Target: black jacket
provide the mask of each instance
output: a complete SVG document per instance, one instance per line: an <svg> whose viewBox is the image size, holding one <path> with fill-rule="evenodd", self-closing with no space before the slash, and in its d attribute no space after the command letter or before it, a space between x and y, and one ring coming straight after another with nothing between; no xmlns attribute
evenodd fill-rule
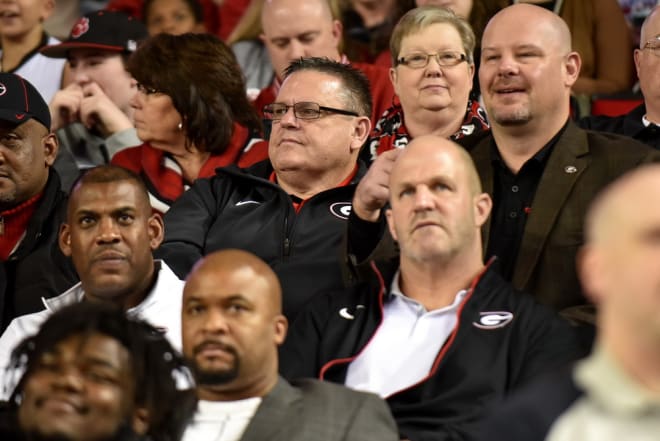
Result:
<svg viewBox="0 0 660 441"><path fill-rule="evenodd" d="M49 177L38 205L28 224L25 236L19 246L6 262L0 262L0 332L4 330L14 317L39 311L44 308L41 298L59 295L79 281L71 260L62 253L58 244L58 236L60 225L65 220L67 198L60 188L60 180L56 171L50 168Z"/></svg>
<svg viewBox="0 0 660 441"><path fill-rule="evenodd" d="M516 291L489 267L473 283L474 288L466 297L459 308L457 324L438 354L431 373L422 382L386 397L402 436L413 441L428 440L472 440L488 405L502 399L510 392L540 373L571 361L582 355L575 333L567 323L548 308L538 304L528 295ZM280 357L280 371L286 378L315 377L339 383L344 383L349 364L368 343L382 320L382 306L390 295L388 290L397 265L385 265L382 272L373 262L374 278L345 291L320 297L301 313L291 328ZM482 316L509 311L514 319L500 327L480 328Z"/></svg>
<svg viewBox="0 0 660 441"><path fill-rule="evenodd" d="M585 117L580 120L578 124L581 128L624 135L630 137L648 145L656 149L660 149L660 127L656 125L652 124L648 127L644 126L642 119L646 113L645 104L642 104L626 114L614 117L602 115Z"/></svg>
<svg viewBox="0 0 660 441"><path fill-rule="evenodd" d="M267 160L246 169L231 166L217 169L215 177L200 179L174 203L165 216L166 233L164 242L155 255L165 260L179 277L185 278L196 261L204 255L220 249L237 248L252 252L268 263L278 275L283 289L283 308L286 316L291 320L303 304L317 293L342 288L343 284L340 262L340 246L357 180L365 172L361 166L354 180L349 185L324 191L305 201L297 214L290 196L277 185L268 181L273 169Z"/></svg>

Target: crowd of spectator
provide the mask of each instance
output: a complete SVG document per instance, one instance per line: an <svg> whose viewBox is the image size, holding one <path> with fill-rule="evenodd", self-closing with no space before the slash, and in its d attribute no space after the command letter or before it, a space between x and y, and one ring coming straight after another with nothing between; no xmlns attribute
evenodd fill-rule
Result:
<svg viewBox="0 0 660 441"><path fill-rule="evenodd" d="M613 0L0 0L0 438L28 441L449 440L653 440L660 434L660 165L660 8L655 1ZM602 99L615 103L614 114L599 114Z"/></svg>

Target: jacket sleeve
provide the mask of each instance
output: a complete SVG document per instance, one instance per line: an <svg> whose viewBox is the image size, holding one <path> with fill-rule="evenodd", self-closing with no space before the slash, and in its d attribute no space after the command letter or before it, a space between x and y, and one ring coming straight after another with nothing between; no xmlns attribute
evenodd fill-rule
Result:
<svg viewBox="0 0 660 441"><path fill-rule="evenodd" d="M364 398L356 407L357 411L353 413L353 417L351 422L348 426L344 439L346 441L394 441L399 440L399 436L396 424L388 406L380 397L372 394L361 394Z"/></svg>
<svg viewBox="0 0 660 441"><path fill-rule="evenodd" d="M218 200L214 191L215 178L198 179L189 190L176 200L164 217L165 227L165 239L155 253L155 257L163 259L179 278L185 279L195 263L206 253L205 248L206 237L211 226L217 217L218 209Z"/></svg>
<svg viewBox="0 0 660 441"><path fill-rule="evenodd" d="M570 325L568 321L558 315L551 309L535 302L530 298L526 303L529 310L518 315L522 320L516 334L517 341L512 343L512 348L520 348L511 351L512 365L516 367L512 373L511 388L517 389L540 375L566 366L587 354L587 348L580 342L580 336L576 327Z"/></svg>
<svg viewBox="0 0 660 441"><path fill-rule="evenodd" d="M298 315L290 327L286 340L280 349L279 366L280 374L287 379L306 378L319 378L322 360L320 359L321 341L326 330L329 319L328 312L330 308L330 295L324 294L311 301Z"/></svg>
<svg viewBox="0 0 660 441"><path fill-rule="evenodd" d="M343 239L342 248L344 255L342 261L343 278L348 287L358 282L368 280L373 272L370 266L372 260L386 261L398 256L398 248L387 228L385 219L382 215L376 223L363 220L352 212L348 219L346 232Z"/></svg>

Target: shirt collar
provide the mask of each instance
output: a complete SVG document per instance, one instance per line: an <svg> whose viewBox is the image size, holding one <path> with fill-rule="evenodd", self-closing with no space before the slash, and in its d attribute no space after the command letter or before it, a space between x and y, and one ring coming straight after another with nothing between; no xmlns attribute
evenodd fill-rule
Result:
<svg viewBox="0 0 660 441"><path fill-rule="evenodd" d="M525 163L525 164L533 162L544 167L552 151L568 126L570 120L567 120L560 130L556 133L548 143ZM497 163L504 167L507 165L505 165L494 139L493 137L491 140L491 160L493 163Z"/></svg>
<svg viewBox="0 0 660 441"><path fill-rule="evenodd" d="M396 271L390 286L390 296L388 297L388 301L392 301L399 299L405 302L414 304L422 306L424 312L428 312L424 306L419 302L407 296L401 291L399 282L400 278L400 269ZM465 289L461 289L456 295L452 304L434 311L443 311L457 307L465 297L469 291Z"/></svg>

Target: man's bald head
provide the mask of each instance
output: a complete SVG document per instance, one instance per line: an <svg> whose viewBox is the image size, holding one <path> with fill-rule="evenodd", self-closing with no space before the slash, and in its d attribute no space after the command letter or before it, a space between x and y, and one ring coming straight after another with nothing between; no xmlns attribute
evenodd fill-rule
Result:
<svg viewBox="0 0 660 441"><path fill-rule="evenodd" d="M626 338L645 338L650 336L660 345L660 164L642 166L626 174L608 186L592 204L586 217L586 241L578 258L579 274L585 290L599 306L599 322L606 335L613 333L626 333ZM630 335L639 332L637 337Z"/></svg>
<svg viewBox="0 0 660 441"><path fill-rule="evenodd" d="M303 10L312 11L320 17L322 17L329 21L333 19L332 11L328 0L308 0L301 2L298 0L265 0L262 9L262 26L264 20L271 20L272 18L276 18L284 11L299 11Z"/></svg>
<svg viewBox="0 0 660 441"><path fill-rule="evenodd" d="M442 137L431 135L425 135L414 138L401 153L394 164L390 178L390 186L394 181L405 177L405 166L410 161L424 161L424 158L430 158L434 155L443 152L451 157L456 167L460 169L465 181L468 185L473 196L482 193L481 181L473 161L469 153L463 148L454 142Z"/></svg>
<svg viewBox="0 0 660 441"><path fill-rule="evenodd" d="M487 42L490 35L494 28L506 28L512 35L516 35L521 29L528 28L532 28L537 35L541 39L546 43L556 45L560 52L567 53L572 50L571 35L569 27L563 19L552 12L542 7L530 4L520 3L509 6L503 9L493 16L486 26L483 36L482 44Z"/></svg>
<svg viewBox="0 0 660 441"><path fill-rule="evenodd" d="M193 287L202 280L206 280L212 283L222 284L223 279L230 275L237 275L256 284L261 284L264 288L263 293L265 302L272 316L281 314L282 293L280 283L274 271L262 260L253 254L242 250L230 249L216 252L208 255L198 261L189 274L186 280L186 288L184 294L191 292Z"/></svg>
<svg viewBox="0 0 660 441"><path fill-rule="evenodd" d="M605 188L592 203L585 219L585 233L586 243L602 246L613 243L621 239L625 235L631 233L631 227L640 226L646 222L640 211L650 211L643 207L647 205L660 204L660 190L655 190L660 188L660 165L653 164L644 166L625 174Z"/></svg>
<svg viewBox="0 0 660 441"><path fill-rule="evenodd" d="M660 5L654 8L651 12L645 19L642 25L640 33L640 49L644 48L645 44L650 40L659 36L657 32L660 22Z"/></svg>

